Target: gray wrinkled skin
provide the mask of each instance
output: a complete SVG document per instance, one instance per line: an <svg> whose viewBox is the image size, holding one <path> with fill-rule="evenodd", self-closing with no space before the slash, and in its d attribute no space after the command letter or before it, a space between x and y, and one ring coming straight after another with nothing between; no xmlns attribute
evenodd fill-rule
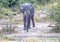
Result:
<svg viewBox="0 0 60 42"><path fill-rule="evenodd" d="M34 6L30 3L24 3L26 4L22 4L20 10L24 15L24 20L23 18L24 22L24 29L29 29L30 27L30 18L32 21L33 27L35 27L34 20Z"/></svg>

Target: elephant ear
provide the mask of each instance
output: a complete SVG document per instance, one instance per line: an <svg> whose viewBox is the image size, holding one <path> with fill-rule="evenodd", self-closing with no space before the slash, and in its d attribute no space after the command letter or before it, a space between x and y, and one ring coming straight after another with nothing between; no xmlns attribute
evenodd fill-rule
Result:
<svg viewBox="0 0 60 42"><path fill-rule="evenodd" d="M33 12L34 14L34 6L32 4L29 8L32 14Z"/></svg>
<svg viewBox="0 0 60 42"><path fill-rule="evenodd" d="M20 7L20 11L23 13L24 12L24 8L23 3Z"/></svg>

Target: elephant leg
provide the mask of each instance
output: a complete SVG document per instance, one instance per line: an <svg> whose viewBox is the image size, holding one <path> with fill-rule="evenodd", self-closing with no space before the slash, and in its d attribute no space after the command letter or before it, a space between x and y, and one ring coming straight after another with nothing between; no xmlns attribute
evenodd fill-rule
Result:
<svg viewBox="0 0 60 42"><path fill-rule="evenodd" d="M35 27L34 18L34 16L31 16L33 27Z"/></svg>
<svg viewBox="0 0 60 42"><path fill-rule="evenodd" d="M24 14L24 20L23 18L24 22L24 30L26 30L26 16Z"/></svg>
<svg viewBox="0 0 60 42"><path fill-rule="evenodd" d="M27 19L26 23L27 21L27 27L29 30L30 26L30 15L27 15L26 21Z"/></svg>
<svg viewBox="0 0 60 42"><path fill-rule="evenodd" d="M30 16L29 14L28 21L28 27L30 30Z"/></svg>
<svg viewBox="0 0 60 42"><path fill-rule="evenodd" d="M28 33L29 25L30 25L29 22L29 15L26 16L26 22L27 24L26 29L27 27L27 31Z"/></svg>

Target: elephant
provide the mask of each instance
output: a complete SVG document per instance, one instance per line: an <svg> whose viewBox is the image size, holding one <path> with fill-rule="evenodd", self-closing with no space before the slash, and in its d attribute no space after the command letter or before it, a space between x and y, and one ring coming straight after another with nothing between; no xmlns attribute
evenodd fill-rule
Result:
<svg viewBox="0 0 60 42"><path fill-rule="evenodd" d="M31 18L33 27L35 27L34 18L34 6L30 3L24 3L26 4L22 4L20 8L20 10L23 14L24 16L23 21L24 19L24 30L26 30L30 29L30 20Z"/></svg>

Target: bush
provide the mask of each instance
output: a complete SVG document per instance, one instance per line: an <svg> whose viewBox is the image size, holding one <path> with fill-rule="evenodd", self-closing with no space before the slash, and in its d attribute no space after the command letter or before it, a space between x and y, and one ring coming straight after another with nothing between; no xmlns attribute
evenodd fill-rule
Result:
<svg viewBox="0 0 60 42"><path fill-rule="evenodd" d="M56 21L55 27L52 29L54 32L60 32L60 3L58 3L58 4L52 7L50 11L50 15L51 19Z"/></svg>

